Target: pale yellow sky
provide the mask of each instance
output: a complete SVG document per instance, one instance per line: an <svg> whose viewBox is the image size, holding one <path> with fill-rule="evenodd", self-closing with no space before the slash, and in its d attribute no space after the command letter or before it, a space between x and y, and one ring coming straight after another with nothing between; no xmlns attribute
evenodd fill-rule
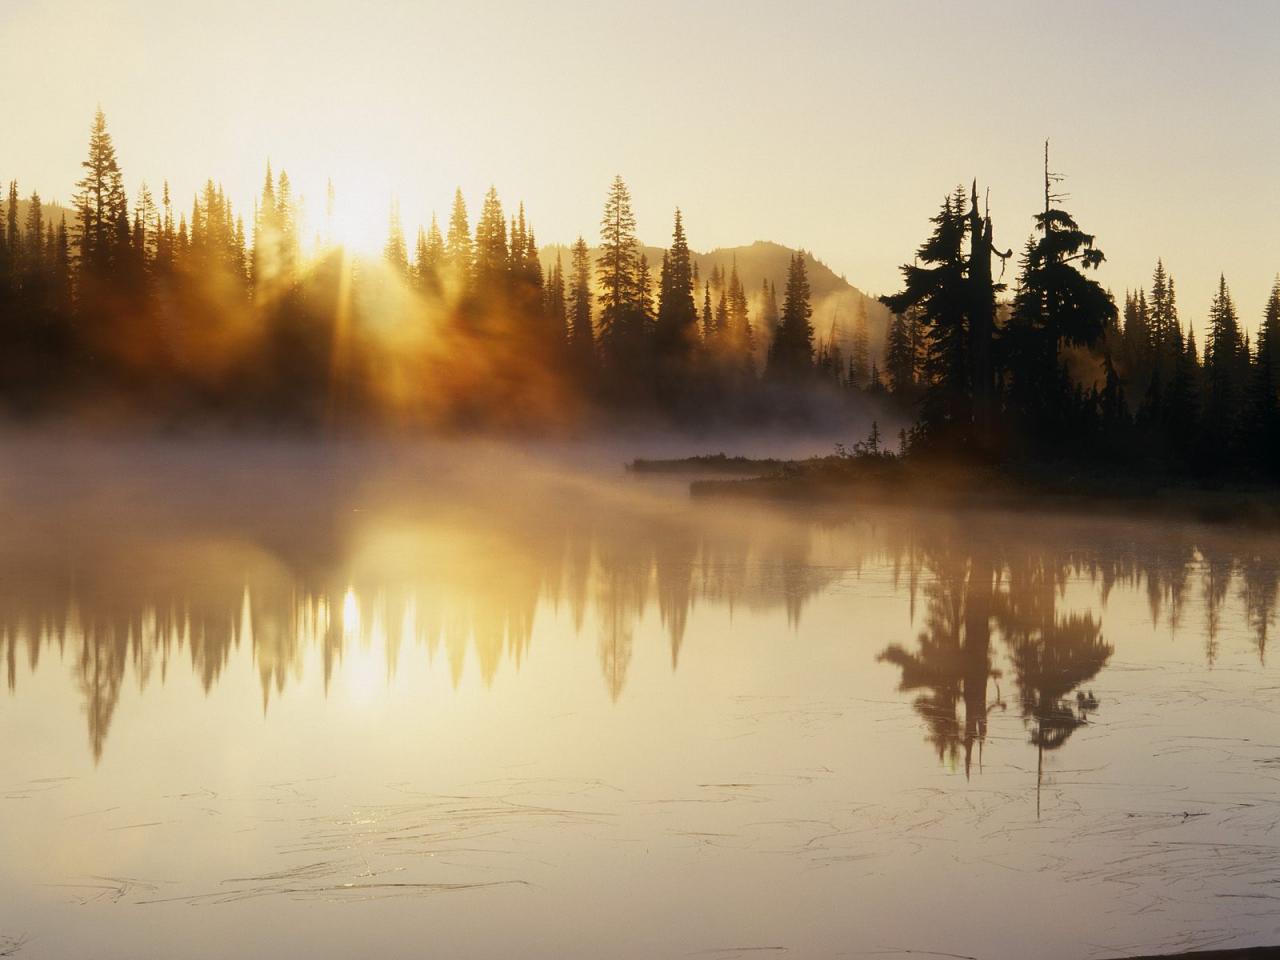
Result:
<svg viewBox="0 0 1280 960"><path fill-rule="evenodd" d="M70 197L96 104L106 111L132 193L144 177L156 190L167 176L183 209L206 176L221 180L247 215L268 158L288 170L318 216L327 176L366 244L379 240L391 196L398 197L408 228L446 210L456 184L475 207L491 182L511 209L523 197L542 242L594 236L607 183L620 172L632 187L642 240L664 245L675 205L684 209L691 242L698 249L769 239L808 248L870 293L890 291L946 190L975 176L991 187L998 243L1020 248L1039 202L1041 141L1052 137L1055 166L1069 175L1070 208L1109 255L1101 278L1117 292L1148 280L1159 255L1178 281L1181 311L1200 330L1217 275L1225 270L1247 326L1253 328L1280 264L1280 128L1275 118L1276 63L1280 63L1280 8L1271 2L921 2L587 2L532 4L486 2L90 0L6 0L0 7L0 88L7 92L0 130L0 177L59 200Z"/></svg>

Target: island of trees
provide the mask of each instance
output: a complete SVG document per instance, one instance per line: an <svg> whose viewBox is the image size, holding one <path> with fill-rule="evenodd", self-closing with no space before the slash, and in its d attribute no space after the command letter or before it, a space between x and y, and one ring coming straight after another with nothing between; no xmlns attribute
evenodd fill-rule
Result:
<svg viewBox="0 0 1280 960"><path fill-rule="evenodd" d="M382 258L357 259L327 234L334 193L313 239L308 237L287 173L269 168L248 223L212 179L180 210L166 183L156 197L145 184L131 203L104 116L97 113L70 215L49 216L40 198L9 183L0 230L0 408L10 420L68 417L173 424L209 422L231 426L346 427L386 424L448 430L596 426L633 419L677 425L789 423L872 408L880 421L909 423L889 446L877 430L855 452L1004 464L1070 461L1170 475L1275 477L1280 471L1280 280L1252 339L1244 333L1224 277L1210 306L1201 349L1195 330L1180 320L1173 279L1157 260L1150 289L1126 293L1122 307L1091 275L1105 256L1063 206L1046 153L1044 206L1020 255L1001 249L976 183L946 195L896 294L880 298L893 317L882 349L871 350L863 326L848 349L816 332L805 258L793 254L785 275L747 291L734 264L701 277L678 209L662 261L650 263L638 241L628 188L618 177L608 191L595 250L583 238L546 263L522 204L511 216L491 188L473 225L460 190L443 227L435 218L410 241L394 208Z"/></svg>

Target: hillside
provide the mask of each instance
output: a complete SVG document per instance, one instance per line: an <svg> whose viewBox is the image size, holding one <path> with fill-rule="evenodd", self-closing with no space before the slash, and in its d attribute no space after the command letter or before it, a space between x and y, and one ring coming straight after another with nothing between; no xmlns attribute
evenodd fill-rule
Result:
<svg viewBox="0 0 1280 960"><path fill-rule="evenodd" d="M76 212L68 206L52 202L42 201L41 206L42 216L45 222L56 224L65 216L67 224L69 230L73 229L76 221ZM20 198L17 206L18 222L20 227L24 229L28 215L30 203L28 198ZM7 216L7 201L0 204Z"/></svg>
<svg viewBox="0 0 1280 960"><path fill-rule="evenodd" d="M817 338L824 340L833 335L847 355L855 319L860 308L865 310L873 358L881 365L890 314L885 307L838 275L808 251L804 252L812 293L813 322ZM750 298L753 320L758 310L760 291L765 278L777 286L780 307L785 284L788 263L795 249L767 241L757 241L749 245L715 249L704 253L692 252L700 277L706 279L717 264L728 272L735 263ZM566 245L550 245L542 248L540 255L544 268L551 265L559 253L567 267L571 252ZM656 281L659 266L664 252L663 248L644 246L644 251L652 267ZM599 253L596 247L591 249L593 258ZM701 292L695 298L701 304Z"/></svg>

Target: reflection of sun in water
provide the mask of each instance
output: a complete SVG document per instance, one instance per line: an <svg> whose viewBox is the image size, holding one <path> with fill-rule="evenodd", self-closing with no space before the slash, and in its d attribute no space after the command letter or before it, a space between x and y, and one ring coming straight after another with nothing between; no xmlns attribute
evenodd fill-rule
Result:
<svg viewBox="0 0 1280 960"><path fill-rule="evenodd" d="M383 614L383 604L378 597L371 603L363 604L353 587L348 587L342 599L341 614L343 637L343 660L341 668L344 688L351 703L364 707L376 702L384 693L389 681L387 670L387 632Z"/></svg>
<svg viewBox="0 0 1280 960"><path fill-rule="evenodd" d="M361 706L366 706L377 701L386 687L385 662L382 651L372 646L366 647L349 647L341 669L346 697L350 703Z"/></svg>
<svg viewBox="0 0 1280 960"><path fill-rule="evenodd" d="M349 641L357 640L360 632L361 616L359 602L353 589L349 587L344 596L342 608L342 623L344 638Z"/></svg>

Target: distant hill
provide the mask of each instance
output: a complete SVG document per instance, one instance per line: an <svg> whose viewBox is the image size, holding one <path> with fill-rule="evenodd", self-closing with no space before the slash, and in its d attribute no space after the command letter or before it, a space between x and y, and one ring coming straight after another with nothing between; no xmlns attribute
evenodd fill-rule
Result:
<svg viewBox="0 0 1280 960"><path fill-rule="evenodd" d="M67 206L42 200L41 207L43 220L46 224L51 222L56 226L65 215L68 231L73 231L77 218L76 212ZM30 204L29 198L20 198L18 204L18 220L19 228L25 230L26 221ZM5 195L0 198L0 206L7 218L7 187Z"/></svg>
<svg viewBox="0 0 1280 960"><path fill-rule="evenodd" d="M807 251L803 251L812 292L813 320L816 338L824 341L832 335L847 355L856 317L860 308L865 310L872 355L883 366L884 345L891 316L888 310L876 300L868 296ZM703 253L691 253L704 281L718 264L727 274L736 261L739 275L751 301L750 305L753 320L759 308L759 296L765 279L776 285L780 308L782 303L789 260L796 250L770 241L757 241L749 245L716 249ZM560 253L567 269L570 257L569 247L561 245L549 245L539 252L545 270ZM644 246L644 251L649 260L656 280L664 248ZM598 253L598 248L591 248L593 259ZM701 292L694 297L700 307Z"/></svg>

